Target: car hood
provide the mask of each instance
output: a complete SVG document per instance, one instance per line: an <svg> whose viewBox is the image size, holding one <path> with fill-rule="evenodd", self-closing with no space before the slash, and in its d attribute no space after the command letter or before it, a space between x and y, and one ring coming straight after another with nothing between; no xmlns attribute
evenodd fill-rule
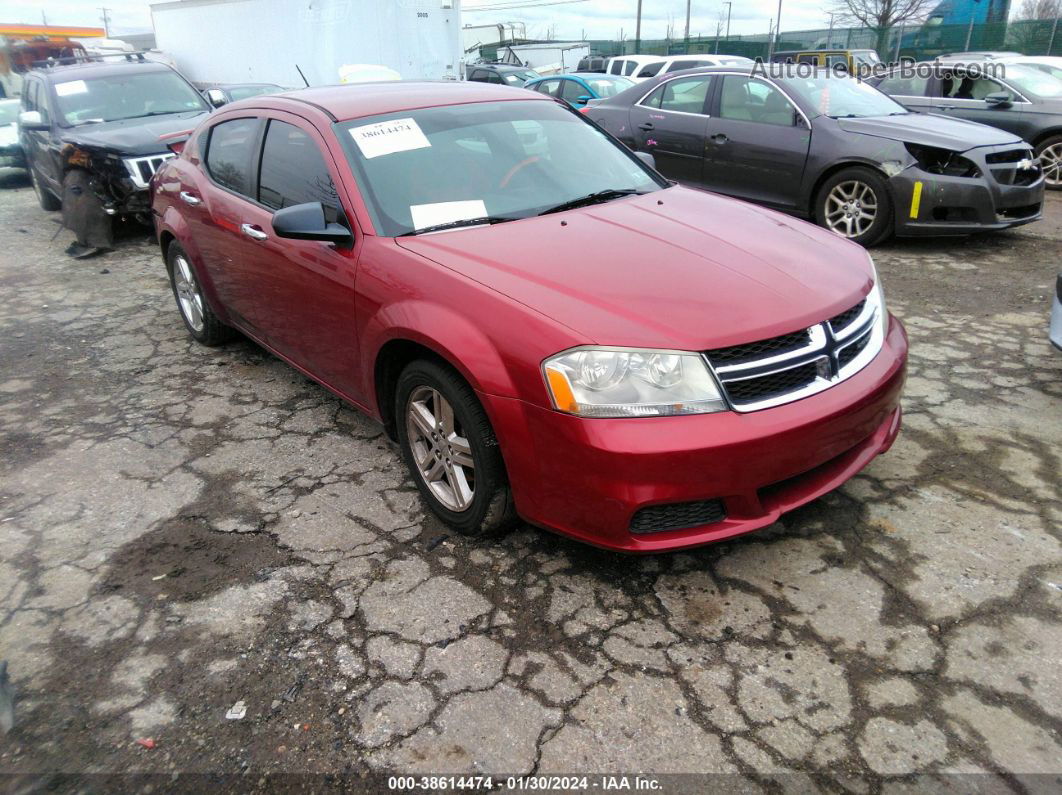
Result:
<svg viewBox="0 0 1062 795"><path fill-rule="evenodd" d="M872 279L868 256L860 247L808 223L715 194L679 187L572 211L500 224L397 239L398 244L514 299L576 331L583 342L699 351L757 340L808 327L851 307L870 290Z"/></svg>
<svg viewBox="0 0 1062 795"><path fill-rule="evenodd" d="M993 146L1020 143L1021 139L1013 134L985 125L945 116L919 113L913 113L901 116L848 119L837 119L838 126L848 132L868 135L903 142L961 151L983 146Z"/></svg>
<svg viewBox="0 0 1062 795"><path fill-rule="evenodd" d="M158 153L166 150L166 146L159 137L193 128L208 111L193 111L159 116L129 119L86 125L66 130L61 137L65 141L82 146L99 148L125 156L138 156Z"/></svg>
<svg viewBox="0 0 1062 795"><path fill-rule="evenodd" d="M5 147L18 145L18 130L16 124L11 123L4 125L0 125L0 146Z"/></svg>

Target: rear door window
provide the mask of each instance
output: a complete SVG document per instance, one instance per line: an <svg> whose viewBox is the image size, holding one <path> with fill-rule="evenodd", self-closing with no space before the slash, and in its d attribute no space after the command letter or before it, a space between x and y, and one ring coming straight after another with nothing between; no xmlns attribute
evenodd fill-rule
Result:
<svg viewBox="0 0 1062 795"><path fill-rule="evenodd" d="M561 98L570 103L574 103L581 97L591 95L587 88L575 80L568 79L562 81Z"/></svg>
<svg viewBox="0 0 1062 795"><path fill-rule="evenodd" d="M538 84L535 88L537 92L556 97L559 94L561 81L557 80L547 80Z"/></svg>
<svg viewBox="0 0 1062 795"><path fill-rule="evenodd" d="M258 198L261 203L275 210L310 202L319 202L324 206L327 221L335 222L339 213L340 204L334 181L316 141L307 133L298 127L279 120L271 120L266 133L259 172Z"/></svg>
<svg viewBox="0 0 1062 795"><path fill-rule="evenodd" d="M629 76L633 73L637 66L637 61L629 60L624 63L623 76Z"/></svg>
<svg viewBox="0 0 1062 795"><path fill-rule="evenodd" d="M241 118L220 123L211 128L206 160L207 171L214 180L223 187L252 199L252 165L254 150L261 121L256 118Z"/></svg>
<svg viewBox="0 0 1062 795"><path fill-rule="evenodd" d="M482 82L489 82L489 72L481 69L473 70L469 78L469 81Z"/></svg>

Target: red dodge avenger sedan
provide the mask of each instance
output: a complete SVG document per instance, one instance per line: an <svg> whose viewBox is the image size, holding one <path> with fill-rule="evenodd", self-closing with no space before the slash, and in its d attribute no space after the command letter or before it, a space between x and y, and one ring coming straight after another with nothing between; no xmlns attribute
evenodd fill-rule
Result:
<svg viewBox="0 0 1062 795"><path fill-rule="evenodd" d="M690 547L752 531L843 483L892 445L899 429L907 344L902 325L888 314L873 263L864 249L807 223L741 202L671 184L586 119L549 97L489 84L404 82L301 90L236 102L209 116L153 178L153 217L178 306L191 336L205 345L220 344L239 330L382 423L400 448L425 502L443 521L468 534L502 529L517 517L597 546L637 553Z"/></svg>

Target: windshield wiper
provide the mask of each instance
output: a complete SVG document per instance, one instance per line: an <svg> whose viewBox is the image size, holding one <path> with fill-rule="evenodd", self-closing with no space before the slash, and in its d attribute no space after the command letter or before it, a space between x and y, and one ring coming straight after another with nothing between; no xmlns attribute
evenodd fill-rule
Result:
<svg viewBox="0 0 1062 795"><path fill-rule="evenodd" d="M540 216L551 214L590 205L607 202L620 197L631 195L641 195L646 192L635 189L605 189L557 205L539 213Z"/></svg>
<svg viewBox="0 0 1062 795"><path fill-rule="evenodd" d="M518 219L510 217L494 216L486 216L470 219L463 219L434 225L414 230L398 235L399 237L408 236L414 236L432 232L465 227L488 225L503 223L518 220Z"/></svg>
<svg viewBox="0 0 1062 795"><path fill-rule="evenodd" d="M116 121L132 119L166 115L172 115L180 113L195 112L188 109L178 109L180 110L164 111L153 111L142 114L122 117L118 117L114 119L110 119L107 121Z"/></svg>

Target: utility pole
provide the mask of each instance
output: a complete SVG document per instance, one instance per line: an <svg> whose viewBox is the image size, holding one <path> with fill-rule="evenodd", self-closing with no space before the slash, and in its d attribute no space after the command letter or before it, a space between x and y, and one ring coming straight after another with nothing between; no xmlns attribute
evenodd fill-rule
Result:
<svg viewBox="0 0 1062 795"><path fill-rule="evenodd" d="M777 44L780 39L780 25L783 0L778 0L778 10L775 22L775 35L771 43L769 51L769 57L772 56L777 46Z"/></svg>
<svg viewBox="0 0 1062 795"><path fill-rule="evenodd" d="M834 28L836 14L831 12L829 13L830 19L828 38L827 45L826 45L828 49L833 49L834 47L832 36Z"/></svg>
<svg viewBox="0 0 1062 795"><path fill-rule="evenodd" d="M731 20L732 8L732 2L725 2L724 4L728 7L726 29L726 40L729 41Z"/></svg>
<svg viewBox="0 0 1062 795"><path fill-rule="evenodd" d="M105 30L105 37L108 38L110 37L109 30L109 13L110 9L105 7L101 7L100 9L103 13L102 20L104 24Z"/></svg>
<svg viewBox="0 0 1062 795"><path fill-rule="evenodd" d="M686 5L685 39L686 48L687 54L689 49L690 29L691 0L687 0Z"/></svg>
<svg viewBox="0 0 1062 795"><path fill-rule="evenodd" d="M639 53L641 49L640 44L641 42L640 37L642 13L642 0L638 0L637 5L636 31L635 48L635 54Z"/></svg>
<svg viewBox="0 0 1062 795"><path fill-rule="evenodd" d="M974 27L976 14L977 10L977 6L971 6L971 14L966 39L964 50L969 51L971 45L972 35ZM982 0L974 0L974 2L979 4Z"/></svg>

